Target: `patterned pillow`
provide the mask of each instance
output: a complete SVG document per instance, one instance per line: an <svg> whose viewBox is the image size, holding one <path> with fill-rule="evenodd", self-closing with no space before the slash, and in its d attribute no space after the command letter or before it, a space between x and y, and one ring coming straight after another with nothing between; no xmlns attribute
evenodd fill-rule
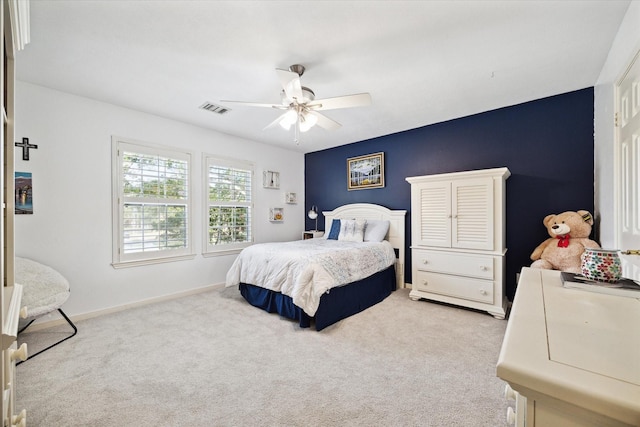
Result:
<svg viewBox="0 0 640 427"><path fill-rule="evenodd" d="M348 241L363 242L364 238L364 231L366 224L366 220L341 220L340 232L337 240Z"/></svg>
<svg viewBox="0 0 640 427"><path fill-rule="evenodd" d="M334 240L338 240L339 232L340 234L341 223L340 219L333 219L332 222L331 228L328 234L327 239Z"/></svg>

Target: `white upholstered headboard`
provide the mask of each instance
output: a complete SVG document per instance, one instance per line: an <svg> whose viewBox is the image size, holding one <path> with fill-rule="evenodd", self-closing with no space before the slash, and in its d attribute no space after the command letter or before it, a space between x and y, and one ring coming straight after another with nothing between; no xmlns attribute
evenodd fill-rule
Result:
<svg viewBox="0 0 640 427"><path fill-rule="evenodd" d="M398 255L396 263L396 270L397 288L405 288L404 277L405 247L405 222L406 210L391 210L380 205L364 203L358 203L340 206L332 211L322 211L325 218L325 236L329 233L333 219L355 219L388 220L391 224L388 232L386 238L397 251Z"/></svg>

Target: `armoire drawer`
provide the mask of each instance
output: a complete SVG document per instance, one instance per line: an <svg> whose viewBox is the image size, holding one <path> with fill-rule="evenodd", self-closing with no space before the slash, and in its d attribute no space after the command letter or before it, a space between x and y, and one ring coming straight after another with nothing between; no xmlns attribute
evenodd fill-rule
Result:
<svg viewBox="0 0 640 427"><path fill-rule="evenodd" d="M421 291L433 293L491 304L494 300L494 283L493 281L450 275L421 271L417 271L417 277L414 277L412 286Z"/></svg>
<svg viewBox="0 0 640 427"><path fill-rule="evenodd" d="M492 256L487 256L471 254L462 254L451 252L444 252L414 249L412 253L413 255L413 263L417 270L433 272L447 273L465 276L475 277L490 280L494 280L494 260Z"/></svg>

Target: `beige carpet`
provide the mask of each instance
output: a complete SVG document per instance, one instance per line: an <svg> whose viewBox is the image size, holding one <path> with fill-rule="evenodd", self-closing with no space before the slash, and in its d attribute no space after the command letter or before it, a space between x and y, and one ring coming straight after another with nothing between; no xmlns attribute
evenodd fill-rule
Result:
<svg viewBox="0 0 640 427"><path fill-rule="evenodd" d="M503 397L504 383L495 376L495 367L507 322L495 319L487 314L424 301L410 301L407 290L398 290L383 302L322 331L301 329L294 323L248 305L234 288L222 289L78 322L79 335L17 367L17 409L27 408L27 425L44 427L103 426L451 426L495 427L505 425L506 402ZM27 342L32 353L58 338L64 327L21 334L18 342Z"/></svg>

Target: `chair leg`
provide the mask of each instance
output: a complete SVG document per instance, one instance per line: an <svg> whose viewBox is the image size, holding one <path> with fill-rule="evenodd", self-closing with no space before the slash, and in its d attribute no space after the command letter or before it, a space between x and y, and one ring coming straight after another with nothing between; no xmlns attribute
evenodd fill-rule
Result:
<svg viewBox="0 0 640 427"><path fill-rule="evenodd" d="M23 361L16 362L16 366L27 361L61 343L76 335L77 333L77 328L64 312L60 309L58 309L59 312L69 325L73 328L74 332L70 335L39 351L32 355L29 355L29 357ZM21 329L20 332L24 331L35 319L34 319Z"/></svg>

